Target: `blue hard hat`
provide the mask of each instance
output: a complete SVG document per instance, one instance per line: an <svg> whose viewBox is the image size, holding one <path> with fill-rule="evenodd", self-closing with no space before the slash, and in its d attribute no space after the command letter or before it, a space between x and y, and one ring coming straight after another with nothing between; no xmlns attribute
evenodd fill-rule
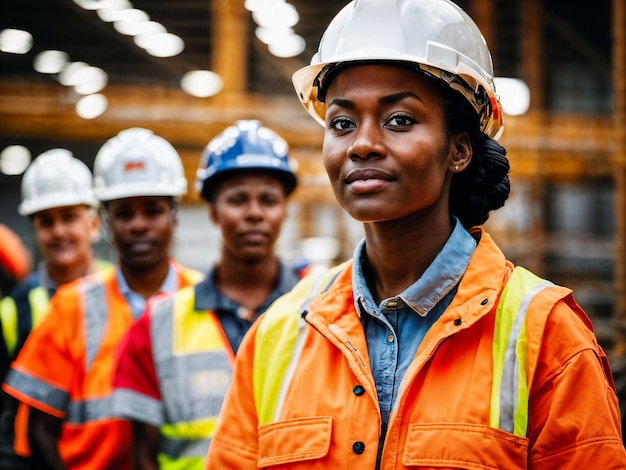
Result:
<svg viewBox="0 0 626 470"><path fill-rule="evenodd" d="M208 143L203 152L197 172L197 184L199 192L204 199L209 200L212 192L225 177L235 172L255 170L268 171L276 174L283 184L287 195L293 191L298 183L295 173L288 160L288 146L285 140L273 131L265 127L257 120L238 120L234 125L227 128Z"/></svg>

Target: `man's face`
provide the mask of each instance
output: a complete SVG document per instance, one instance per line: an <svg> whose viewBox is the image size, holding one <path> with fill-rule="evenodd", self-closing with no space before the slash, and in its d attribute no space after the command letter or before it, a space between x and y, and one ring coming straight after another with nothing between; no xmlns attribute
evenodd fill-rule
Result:
<svg viewBox="0 0 626 470"><path fill-rule="evenodd" d="M51 266L62 269L70 269L90 262L91 256L91 245L98 233L99 221L97 213L84 205L74 205L48 209L35 213L32 217L35 238L42 255Z"/></svg>
<svg viewBox="0 0 626 470"><path fill-rule="evenodd" d="M274 246L280 234L281 226L286 214L287 202L283 185L277 177L272 174L260 172L246 172L235 174L224 181L219 188L215 202L209 205L210 220L220 228L223 240L223 249L228 255L241 260L254 262L269 256L274 256Z"/></svg>
<svg viewBox="0 0 626 470"><path fill-rule="evenodd" d="M141 196L110 201L107 205L107 211L109 224L115 246L118 252L120 263L132 269L151 269L162 263L169 263L169 248L177 223L175 210L169 197L161 196Z"/></svg>

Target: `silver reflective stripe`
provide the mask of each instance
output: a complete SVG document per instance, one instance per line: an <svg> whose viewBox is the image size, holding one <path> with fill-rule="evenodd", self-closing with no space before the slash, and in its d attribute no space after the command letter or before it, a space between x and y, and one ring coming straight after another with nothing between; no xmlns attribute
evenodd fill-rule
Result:
<svg viewBox="0 0 626 470"><path fill-rule="evenodd" d="M206 457L211 440L210 438L189 440L191 439L180 439L168 438L161 436L159 444L159 452L167 455L172 459L178 459L188 457Z"/></svg>
<svg viewBox="0 0 626 470"><path fill-rule="evenodd" d="M82 297L84 304L85 331L86 337L85 345L86 351L86 356L85 371L88 373L95 357L100 348L106 327L108 316L107 314L108 304L103 283L99 282L90 282L81 285L83 293Z"/></svg>
<svg viewBox="0 0 626 470"><path fill-rule="evenodd" d="M113 415L125 418L138 420L154 426L159 427L164 423L164 415L163 408L160 401L128 389L116 388L113 393Z"/></svg>
<svg viewBox="0 0 626 470"><path fill-rule="evenodd" d="M10 369L6 379L6 384L11 387L27 396L56 410L65 412L69 399L69 394L65 391L29 376L15 369Z"/></svg>
<svg viewBox="0 0 626 470"><path fill-rule="evenodd" d="M545 288L553 285L551 282L547 281L536 286L523 296L519 310L517 312L507 341L500 393L500 419L499 428L510 433L514 433L514 426L515 412L519 403L519 376L518 371L521 366L516 353L516 348L529 306L534 297Z"/></svg>
<svg viewBox="0 0 626 470"><path fill-rule="evenodd" d="M71 401L68 406L66 422L76 424L84 424L88 422L113 417L112 395L107 397L82 401Z"/></svg>
<svg viewBox="0 0 626 470"><path fill-rule="evenodd" d="M173 323L174 295L153 303L151 322L151 339L156 371L167 423L190 423L200 419L217 416L221 408L227 389L231 382L232 370L229 359L224 350L220 349L199 351L180 355L174 355L173 337L175 329ZM190 305L184 309L187 315L207 315L210 313L193 311L193 302L194 296L190 296Z"/></svg>

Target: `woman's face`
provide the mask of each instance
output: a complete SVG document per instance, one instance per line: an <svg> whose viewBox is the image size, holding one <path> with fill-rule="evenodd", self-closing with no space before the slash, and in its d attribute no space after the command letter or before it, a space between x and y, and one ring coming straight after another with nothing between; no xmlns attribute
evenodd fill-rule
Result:
<svg viewBox="0 0 626 470"><path fill-rule="evenodd" d="M326 97L327 108L323 155L324 163L337 200L353 218L365 222L389 221L416 214L444 211L448 214L448 196L451 174L458 162L459 149L467 152L466 136L448 136L445 127L442 99L434 85L426 78L415 72L388 65L361 65L348 68L337 75L329 86Z"/></svg>
<svg viewBox="0 0 626 470"><path fill-rule="evenodd" d="M231 176L223 182L219 188L215 202L209 205L209 215L212 222L221 228L223 243L223 249L228 255L241 260L251 262L258 261L269 256L274 256L274 246L280 234L282 224L286 215L287 201L283 185L277 177L269 173L255 172L242 172Z"/></svg>

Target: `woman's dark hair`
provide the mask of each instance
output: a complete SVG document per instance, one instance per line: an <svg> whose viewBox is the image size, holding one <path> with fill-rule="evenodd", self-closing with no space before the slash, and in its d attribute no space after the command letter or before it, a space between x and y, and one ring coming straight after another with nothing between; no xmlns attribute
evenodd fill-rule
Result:
<svg viewBox="0 0 626 470"><path fill-rule="evenodd" d="M481 225L488 219L490 211L495 210L503 206L510 192L510 183L509 174L510 166L505 149L499 143L480 131L478 116L469 103L463 98L461 94L451 89L446 84L441 84L443 100L444 117L449 135L468 132L473 151L473 155L469 165L463 172L457 173L452 178L449 203L450 213L456 216L465 228Z"/></svg>

